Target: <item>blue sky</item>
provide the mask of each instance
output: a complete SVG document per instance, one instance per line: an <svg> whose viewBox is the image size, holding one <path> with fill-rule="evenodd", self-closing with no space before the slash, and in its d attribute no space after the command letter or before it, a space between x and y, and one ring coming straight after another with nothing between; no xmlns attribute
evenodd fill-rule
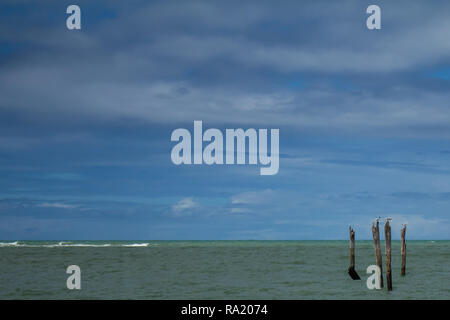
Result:
<svg viewBox="0 0 450 320"><path fill-rule="evenodd" d="M2 1L0 8L0 238L9 240L26 239L346 239L350 223L360 238L370 238L370 222L376 217L393 217L393 238L398 238L401 223L407 223L409 239L450 239L450 182L450 80L449 3L445 1L284 1L77 1L82 10L82 31L67 31L65 8L73 2ZM204 128L280 128L280 170L276 176L261 176L256 166L175 166L171 161L171 131L180 127L192 130L194 120L202 120ZM370 31L365 27L366 7L377 3L382 9L382 30Z"/></svg>

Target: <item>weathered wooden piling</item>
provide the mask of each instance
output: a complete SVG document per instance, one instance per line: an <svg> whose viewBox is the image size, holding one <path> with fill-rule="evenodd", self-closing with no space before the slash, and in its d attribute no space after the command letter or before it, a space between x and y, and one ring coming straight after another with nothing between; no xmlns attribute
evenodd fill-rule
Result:
<svg viewBox="0 0 450 320"><path fill-rule="evenodd" d="M402 226L401 233L401 276L405 276L406 272L406 245L405 238L406 228L406 224Z"/></svg>
<svg viewBox="0 0 450 320"><path fill-rule="evenodd" d="M350 225L349 229L350 235L350 265L348 269L348 272L350 276L353 280L360 280L360 278L355 269L355 234L354 230L353 230Z"/></svg>
<svg viewBox="0 0 450 320"><path fill-rule="evenodd" d="M386 273L387 287L388 291L392 291L392 284L391 263L391 235L390 218L387 218L386 221L384 229L385 231L385 245L386 265Z"/></svg>
<svg viewBox="0 0 450 320"><path fill-rule="evenodd" d="M383 288L383 284L382 265L382 258L380 244L379 224L379 220L377 217L376 222L376 224L372 223L372 230L374 245L375 254L376 260L376 264L380 269L380 277L379 281L380 283L380 287Z"/></svg>

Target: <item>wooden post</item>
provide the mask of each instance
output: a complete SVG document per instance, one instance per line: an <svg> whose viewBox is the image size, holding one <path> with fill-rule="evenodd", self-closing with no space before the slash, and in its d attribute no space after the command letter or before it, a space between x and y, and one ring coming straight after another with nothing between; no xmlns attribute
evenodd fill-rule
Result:
<svg viewBox="0 0 450 320"><path fill-rule="evenodd" d="M376 224L372 224L372 230L374 245L376 261L376 265L380 268L380 280L379 278L381 288L383 288L383 284L382 265L382 260L380 244L379 223L379 218L376 219Z"/></svg>
<svg viewBox="0 0 450 320"><path fill-rule="evenodd" d="M402 256L401 263L401 276L405 276L406 272L406 245L405 238L406 228L406 224L402 226L401 233L401 258Z"/></svg>
<svg viewBox="0 0 450 320"><path fill-rule="evenodd" d="M350 225L349 229L350 235L350 265L348 269L348 272L350 276L353 280L360 280L360 278L355 269L355 234L354 230L353 230Z"/></svg>
<svg viewBox="0 0 450 320"><path fill-rule="evenodd" d="M391 263L391 235L390 218L386 218L386 221L384 229L385 229L385 245L386 265L386 274L388 292L392 290L392 284Z"/></svg>

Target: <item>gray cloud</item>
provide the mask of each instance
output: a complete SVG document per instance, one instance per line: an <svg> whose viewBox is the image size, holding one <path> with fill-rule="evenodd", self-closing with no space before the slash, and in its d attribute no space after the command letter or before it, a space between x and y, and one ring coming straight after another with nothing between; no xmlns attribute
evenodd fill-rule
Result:
<svg viewBox="0 0 450 320"><path fill-rule="evenodd" d="M0 40L10 43L24 43L23 48L13 45L16 54L0 66L0 112L10 112L47 121L106 120L129 119L170 125L201 119L211 124L224 123L244 124L250 122L261 125L286 126L302 129L365 132L373 134L449 135L450 115L447 107L450 96L447 85L440 89L419 77L415 84L409 78L450 61L450 45L447 39L450 24L443 8L419 2L412 6L409 2L381 2L384 29L374 33L365 29L365 7L356 1L322 4L288 1L280 5L258 2L242 4L217 2L206 3L196 1L187 3L158 2L135 7L112 2L110 10L122 9L115 18L105 19L94 25L87 23L81 32L70 32L51 24L22 24L15 29L3 25ZM291 79L304 79L305 87L294 90L288 86ZM90 8L86 2L86 16Z"/></svg>

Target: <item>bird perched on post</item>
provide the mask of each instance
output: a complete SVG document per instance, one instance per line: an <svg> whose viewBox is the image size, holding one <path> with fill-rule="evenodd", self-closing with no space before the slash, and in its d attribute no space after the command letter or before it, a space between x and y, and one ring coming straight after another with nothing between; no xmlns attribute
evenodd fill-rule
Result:
<svg viewBox="0 0 450 320"><path fill-rule="evenodd" d="M373 221L372 219L372 224L378 223L381 218L382 217L379 217L375 218Z"/></svg>

